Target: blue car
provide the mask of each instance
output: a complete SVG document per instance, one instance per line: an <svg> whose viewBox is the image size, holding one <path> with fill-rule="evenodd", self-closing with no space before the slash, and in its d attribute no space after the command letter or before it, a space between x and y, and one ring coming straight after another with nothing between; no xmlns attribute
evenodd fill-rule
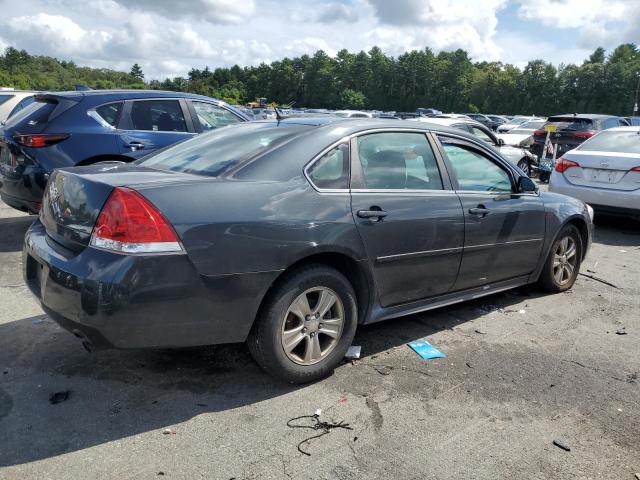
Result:
<svg viewBox="0 0 640 480"><path fill-rule="evenodd" d="M51 173L58 168L91 164L103 161L115 161L130 162L177 142L216 128L250 120L246 114L221 101L209 97L177 92L133 90L106 90L100 91L80 91L37 94L34 102L9 119L0 130L0 196L5 203L14 208L32 213L39 212L44 189Z"/></svg>

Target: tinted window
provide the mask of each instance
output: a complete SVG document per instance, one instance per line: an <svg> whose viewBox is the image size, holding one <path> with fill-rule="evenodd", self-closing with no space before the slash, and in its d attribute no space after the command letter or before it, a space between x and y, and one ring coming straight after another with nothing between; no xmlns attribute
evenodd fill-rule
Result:
<svg viewBox="0 0 640 480"><path fill-rule="evenodd" d="M154 131L183 132L187 131L185 121L180 103L176 100L149 100L147 101L137 101L133 102L130 116L132 121L133 129L138 130Z"/></svg>
<svg viewBox="0 0 640 480"><path fill-rule="evenodd" d="M47 122L49 117L56 107L58 103L38 102L34 102L29 105L15 114L6 122L6 126L13 126L18 124L27 119L29 120L29 127L37 127L38 130L41 129L41 125Z"/></svg>
<svg viewBox="0 0 640 480"><path fill-rule="evenodd" d="M326 189L344 189L348 188L349 169L349 149L347 144L342 144L328 152L315 162L307 172L310 179L317 188Z"/></svg>
<svg viewBox="0 0 640 480"><path fill-rule="evenodd" d="M587 130L591 129L593 125L593 121L588 118L570 117L561 117L549 117L546 124L557 124L560 129L567 130L580 131Z"/></svg>
<svg viewBox="0 0 640 480"><path fill-rule="evenodd" d="M640 154L640 135L638 131L604 131L593 137L582 144L579 148L580 150L591 151Z"/></svg>
<svg viewBox="0 0 640 480"><path fill-rule="evenodd" d="M193 101L192 103L203 131L208 131L220 127L232 124L238 123L242 120L237 116L224 108L219 106L203 102Z"/></svg>
<svg viewBox="0 0 640 480"><path fill-rule="evenodd" d="M33 96L29 96L24 98L12 109L7 118L11 117L17 113L22 110L35 101Z"/></svg>
<svg viewBox="0 0 640 480"><path fill-rule="evenodd" d="M145 166L167 170L209 176L216 176L236 166L276 147L308 127L300 125L283 127L276 127L276 123L251 123L247 122L226 128L214 130L208 133L201 134L186 142L178 144L140 161Z"/></svg>
<svg viewBox="0 0 640 480"><path fill-rule="evenodd" d="M116 127L122 109L123 103L121 102L112 103L98 107L95 110L102 119L108 124L113 127Z"/></svg>
<svg viewBox="0 0 640 480"><path fill-rule="evenodd" d="M365 188L372 189L444 189L433 152L425 136L420 133L377 133L358 137L358 155L363 169Z"/></svg>
<svg viewBox="0 0 640 480"><path fill-rule="evenodd" d="M512 189L510 177L506 171L488 158L467 147L451 143L447 143L447 139L440 139L443 143L443 147L456 175L460 190L475 191L499 191L510 192Z"/></svg>
<svg viewBox="0 0 640 480"><path fill-rule="evenodd" d="M14 95L10 95L0 94L0 105L4 103L10 99L13 98Z"/></svg>
<svg viewBox="0 0 640 480"><path fill-rule="evenodd" d="M620 124L617 118L608 118L602 122L602 128L603 130L620 126Z"/></svg>

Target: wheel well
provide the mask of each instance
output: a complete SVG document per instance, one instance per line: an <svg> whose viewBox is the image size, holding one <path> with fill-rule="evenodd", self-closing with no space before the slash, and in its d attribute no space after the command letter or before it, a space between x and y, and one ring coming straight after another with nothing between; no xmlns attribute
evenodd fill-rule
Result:
<svg viewBox="0 0 640 480"><path fill-rule="evenodd" d="M79 166L90 165L98 162L105 161L121 161L127 163L131 162L133 159L129 157L121 155L115 154L108 155L101 155L88 158L81 161L74 166Z"/></svg>
<svg viewBox="0 0 640 480"><path fill-rule="evenodd" d="M567 225L574 225L579 230L580 234L583 244L582 252L583 260L586 255L586 248L588 240L588 229L587 225L585 221L579 218L574 218L567 222Z"/></svg>
<svg viewBox="0 0 640 480"><path fill-rule="evenodd" d="M358 318L359 322L365 319L370 305L370 290L369 281L361 265L352 258L344 254L330 252L311 255L299 260L288 267L276 278L262 299L261 306L258 312L260 312L262 305L276 287L289 275L294 271L311 264L319 264L328 266L334 268L347 278L353 287L356 294L356 299L358 310Z"/></svg>

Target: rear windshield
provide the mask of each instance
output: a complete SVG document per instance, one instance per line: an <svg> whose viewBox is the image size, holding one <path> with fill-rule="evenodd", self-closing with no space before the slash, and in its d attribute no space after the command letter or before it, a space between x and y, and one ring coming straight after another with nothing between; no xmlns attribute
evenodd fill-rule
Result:
<svg viewBox="0 0 640 480"><path fill-rule="evenodd" d="M48 103L35 101L9 118L5 125L8 127L15 126L28 119L28 125L33 126L45 124L48 120L49 117L57 105L56 103Z"/></svg>
<svg viewBox="0 0 640 480"><path fill-rule="evenodd" d="M640 154L640 133L638 130L634 131L609 131L605 130L583 143L578 149L588 151L603 152L626 153Z"/></svg>
<svg viewBox="0 0 640 480"><path fill-rule="evenodd" d="M548 124L555 124L559 125L559 128L566 130L583 130L591 128L593 124L592 119L586 118L577 118L572 116L570 117L549 117L547 121Z"/></svg>
<svg viewBox="0 0 640 480"><path fill-rule="evenodd" d="M12 95L0 94L0 105L4 103L10 99L13 98L14 95Z"/></svg>
<svg viewBox="0 0 640 480"><path fill-rule="evenodd" d="M215 177L285 142L309 126L297 125L277 126L277 123L245 123L226 127L206 133L140 160L139 164L149 167L179 172Z"/></svg>
<svg viewBox="0 0 640 480"><path fill-rule="evenodd" d="M519 134L528 134L532 132L529 130L536 130L542 127L546 123L543 121L539 121L535 122L527 122L521 125L516 128L509 131L508 133Z"/></svg>

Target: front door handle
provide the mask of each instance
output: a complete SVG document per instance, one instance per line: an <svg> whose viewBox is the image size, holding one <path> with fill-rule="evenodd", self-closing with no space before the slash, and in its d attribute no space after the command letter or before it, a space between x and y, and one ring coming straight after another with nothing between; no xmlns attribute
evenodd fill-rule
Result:
<svg viewBox="0 0 640 480"><path fill-rule="evenodd" d="M143 143L139 142L130 142L128 145L129 148L133 151L144 149L145 145Z"/></svg>
<svg viewBox="0 0 640 480"><path fill-rule="evenodd" d="M357 215L359 218L363 218L367 219L376 218L379 220L387 216L387 212L379 208L370 207L372 208L369 210L361 210L357 211Z"/></svg>
<svg viewBox="0 0 640 480"><path fill-rule="evenodd" d="M477 207L469 209L469 213L472 215L476 215L482 217L484 217L490 213L490 210L485 207L482 205L478 205Z"/></svg>

